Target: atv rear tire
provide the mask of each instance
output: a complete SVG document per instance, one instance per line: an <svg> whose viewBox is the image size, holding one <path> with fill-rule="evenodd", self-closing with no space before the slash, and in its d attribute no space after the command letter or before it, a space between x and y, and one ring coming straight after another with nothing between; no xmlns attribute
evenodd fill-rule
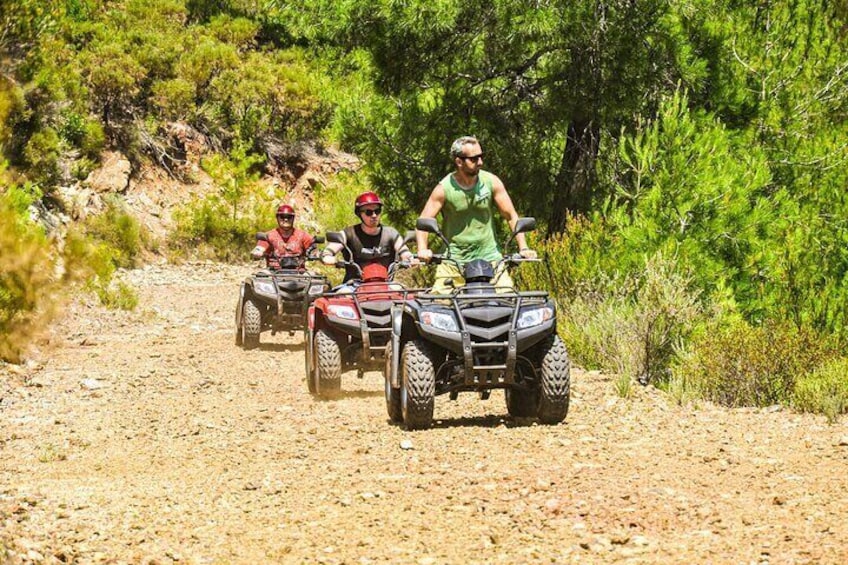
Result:
<svg viewBox="0 0 848 565"><path fill-rule="evenodd" d="M510 416L520 418L533 417L537 414L539 403L539 393L538 389L529 390L516 388L504 388L507 409Z"/></svg>
<svg viewBox="0 0 848 565"><path fill-rule="evenodd" d="M252 349L257 348L260 342L261 322L261 313L257 305L251 298L245 301L243 308L242 322L243 336L242 341L245 349Z"/></svg>
<svg viewBox="0 0 848 565"><path fill-rule="evenodd" d="M431 426L433 417L435 392L435 370L431 346L423 340L415 340L405 344L402 352L401 361L402 380L401 387L401 402L403 419L408 430L424 429Z"/></svg>
<svg viewBox="0 0 848 565"><path fill-rule="evenodd" d="M549 425L561 423L565 418L569 409L570 386L570 362L565 345L559 337L556 336L543 345L540 372L541 377L539 399L537 415L540 423Z"/></svg>
<svg viewBox="0 0 848 565"><path fill-rule="evenodd" d="M315 336L316 352L317 394L322 397L331 397L338 394L341 388L341 349L331 333L324 329L319 329Z"/></svg>
<svg viewBox="0 0 848 565"><path fill-rule="evenodd" d="M386 361L384 373L386 407L390 421L398 423L403 421L403 415L401 403L401 391L400 387L392 387L390 379L392 358L392 344L390 340L387 346L385 353L385 357Z"/></svg>

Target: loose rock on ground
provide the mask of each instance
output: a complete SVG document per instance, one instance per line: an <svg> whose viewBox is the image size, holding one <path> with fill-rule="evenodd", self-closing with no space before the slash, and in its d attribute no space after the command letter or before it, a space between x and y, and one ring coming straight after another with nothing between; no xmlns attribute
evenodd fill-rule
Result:
<svg viewBox="0 0 848 565"><path fill-rule="evenodd" d="M0 562L19 563L756 563L848 563L848 426L789 411L729 410L713 406L677 407L654 388L635 387L632 399L617 398L611 378L596 372L572 371L572 406L565 424L550 427L509 418L500 392L484 402L466 393L456 402L438 396L434 428L413 434L388 423L380 373L344 373L341 399L320 402L307 393L301 336L263 334L260 349L245 352L233 344L233 314L239 282L251 266L190 265L156 266L126 273L142 297L135 312L113 312L84 301L73 304L52 331L51 343L26 365L0 368Z"/></svg>

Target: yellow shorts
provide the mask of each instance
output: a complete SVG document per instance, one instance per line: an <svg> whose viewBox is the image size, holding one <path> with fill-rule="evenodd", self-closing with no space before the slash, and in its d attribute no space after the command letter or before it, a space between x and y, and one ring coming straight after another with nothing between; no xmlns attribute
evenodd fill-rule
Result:
<svg viewBox="0 0 848 565"><path fill-rule="evenodd" d="M453 263L444 262L437 265L434 284L430 292L437 294L449 294L455 289L465 284L464 278L459 270ZM505 267L494 279L494 284L497 292L505 292L514 290L514 284Z"/></svg>

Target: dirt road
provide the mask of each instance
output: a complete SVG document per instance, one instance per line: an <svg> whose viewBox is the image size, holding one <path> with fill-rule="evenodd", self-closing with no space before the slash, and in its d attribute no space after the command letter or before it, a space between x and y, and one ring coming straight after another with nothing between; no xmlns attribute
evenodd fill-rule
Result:
<svg viewBox="0 0 848 565"><path fill-rule="evenodd" d="M658 391L639 387L631 400L617 399L610 378L574 370L571 412L563 425L548 427L508 419L500 392L485 402L466 394L456 402L437 397L435 428L412 434L387 422L380 374L344 374L340 400L316 402L305 389L301 336L265 336L260 350L245 352L233 345L232 315L238 282L248 268L194 265L179 267L150 267L127 275L140 291L141 303L136 312L108 312L95 306L75 305L53 332L52 344L27 366L0 368L0 563L420 563L848 563L848 425L781 410L729 410L708 406L680 408L669 404Z"/></svg>

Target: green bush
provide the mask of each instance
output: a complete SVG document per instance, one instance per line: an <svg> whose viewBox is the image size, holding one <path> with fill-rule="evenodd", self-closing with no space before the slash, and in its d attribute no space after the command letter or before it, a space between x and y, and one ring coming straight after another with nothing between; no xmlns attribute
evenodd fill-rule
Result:
<svg viewBox="0 0 848 565"><path fill-rule="evenodd" d="M85 232L95 240L107 244L111 255L111 259L117 267L128 268L138 267L140 260L140 255L149 240L149 236L139 223L137 219L127 212L119 199L115 198L106 199L106 209L103 213L89 217L85 223Z"/></svg>
<svg viewBox="0 0 848 565"><path fill-rule="evenodd" d="M318 185L313 194L314 200L313 204L316 215L320 220L326 230L337 231L347 226L359 222L354 213L354 203L357 196L363 192L373 190L365 173L361 172L343 172L329 179L326 185Z"/></svg>
<svg viewBox="0 0 848 565"><path fill-rule="evenodd" d="M754 326L738 317L713 320L704 326L681 354L673 369L677 398L687 395L706 399L727 406L765 406L790 402L795 388L795 379L800 375L834 357L839 349L835 344L810 330L800 330L786 323L768 323L762 326Z"/></svg>
<svg viewBox="0 0 848 565"><path fill-rule="evenodd" d="M245 259L255 244L255 234L259 231L266 231L273 220L274 202L257 201L233 218L231 205L220 196L214 195L203 200L189 204L175 211L174 216L176 227L170 239L170 246L174 259L187 256L208 259L214 259L231 262Z"/></svg>
<svg viewBox="0 0 848 565"><path fill-rule="evenodd" d="M32 134L24 149L24 157L30 169L32 179L46 185L51 185L59 179L60 175L59 161L62 154L61 139L58 133L53 128L46 128Z"/></svg>
<svg viewBox="0 0 848 565"><path fill-rule="evenodd" d="M627 278L615 280L597 279L594 283L575 286L574 298L559 298L558 326L573 359L587 368L597 368L615 373L626 379L637 379L643 383L665 384L668 380L670 367L677 344L686 339L700 318L701 310L697 293L691 290L691 281L678 273L676 263L658 255L649 260L641 273Z"/></svg>
<svg viewBox="0 0 848 565"><path fill-rule="evenodd" d="M27 207L38 195L17 187L12 187L0 194L0 264L0 359L16 362L20 360L30 342L55 316L73 284L95 276L95 266L104 264L96 260L95 246L74 232L69 233L61 249L57 249L56 243L45 235L43 228L30 220ZM106 265L103 275L111 274L112 265Z"/></svg>
<svg viewBox="0 0 848 565"><path fill-rule="evenodd" d="M543 261L539 263L527 264L516 270L514 278L520 287L528 289L548 289L562 300L571 300L585 293L587 281L597 281L609 277L608 273L620 275L625 273L613 262L616 258L607 252L613 245L613 238L602 218L589 219L583 216L570 217L564 232L554 235L547 240L534 241L531 234L531 244L537 251ZM597 282L590 285L596 288Z"/></svg>
<svg viewBox="0 0 848 565"><path fill-rule="evenodd" d="M133 286L123 281L117 281L113 278L107 282L98 277L92 280L89 287L97 296L101 304L107 308L115 310L134 310L138 304L139 299L137 292Z"/></svg>
<svg viewBox="0 0 848 565"><path fill-rule="evenodd" d="M802 376L796 381L792 401L793 408L800 411L824 414L829 422L834 423L841 414L848 412L848 357L841 357L827 362L813 372Z"/></svg>
<svg viewBox="0 0 848 565"><path fill-rule="evenodd" d="M105 143L105 134L102 126L98 120L91 117L87 117L77 111L69 110L61 115L58 119L59 123L58 133L67 143L79 148L84 156L93 159L97 158Z"/></svg>
<svg viewBox="0 0 848 565"><path fill-rule="evenodd" d="M196 110L195 102L196 94L195 84L181 78L175 78L155 83L152 88L152 102L159 110L163 118L169 120L182 120L194 114Z"/></svg>

